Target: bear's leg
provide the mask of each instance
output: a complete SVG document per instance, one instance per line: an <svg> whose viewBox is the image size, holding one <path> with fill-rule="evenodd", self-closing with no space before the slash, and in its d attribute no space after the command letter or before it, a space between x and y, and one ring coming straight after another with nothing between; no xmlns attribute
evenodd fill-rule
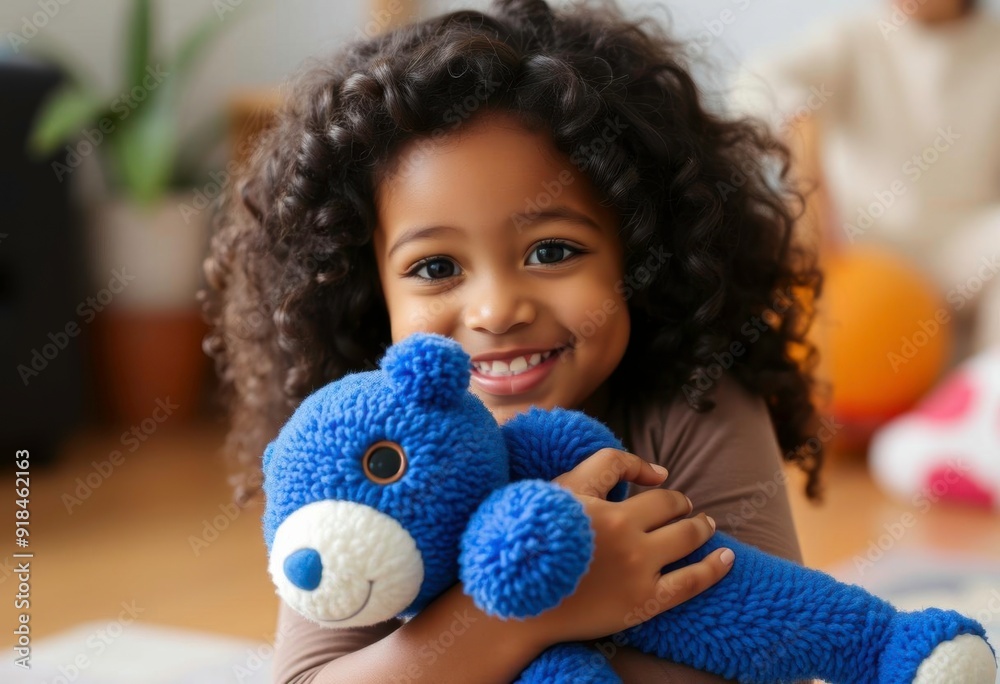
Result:
<svg viewBox="0 0 1000 684"><path fill-rule="evenodd" d="M931 609L914 613L901 613L891 604L857 586L841 583L828 575L767 554L718 532L699 550L665 570L695 561L722 546L733 549L737 558L730 572L718 583L696 597L657 615L656 606L640 607L626 618L628 624L640 623L623 633L627 643L648 653L746 683L787 682L815 678L834 684L909 684L926 658L926 684L962 681L968 684L994 684L991 675L962 675L966 679L953 679L950 674L934 675L940 667L937 663L959 657L959 671L975 673L992 667L992 653L983 639L984 630L976 621L953 612ZM935 654L935 648L964 634L972 637ZM661 598L669 599L669 586Z"/></svg>
<svg viewBox="0 0 1000 684"><path fill-rule="evenodd" d="M879 670L879 683L901 682L919 684L993 684L996 676L996 659L975 622L959 613L932 608L917 612L898 614L892 621L889 640L880 659Z"/></svg>

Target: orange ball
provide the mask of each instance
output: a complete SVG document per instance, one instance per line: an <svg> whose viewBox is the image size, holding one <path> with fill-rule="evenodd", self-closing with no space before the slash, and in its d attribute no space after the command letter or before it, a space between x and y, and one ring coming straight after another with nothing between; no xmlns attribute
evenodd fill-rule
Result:
<svg viewBox="0 0 1000 684"><path fill-rule="evenodd" d="M879 425L913 406L934 384L949 361L953 341L952 314L938 289L921 273L902 257L874 247L851 248L829 256L825 264L825 277L822 295L818 302L814 336L821 355L818 376L833 386L828 412L845 426L845 434L840 435L840 445L862 446Z"/></svg>

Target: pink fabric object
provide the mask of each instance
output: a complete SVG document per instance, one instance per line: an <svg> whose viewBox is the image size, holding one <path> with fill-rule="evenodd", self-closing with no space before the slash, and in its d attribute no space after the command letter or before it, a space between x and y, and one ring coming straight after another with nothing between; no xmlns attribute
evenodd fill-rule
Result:
<svg viewBox="0 0 1000 684"><path fill-rule="evenodd" d="M976 393L974 383L967 373L962 371L957 371L915 407L914 412L918 417L941 424L960 422L971 409Z"/></svg>
<svg viewBox="0 0 1000 684"><path fill-rule="evenodd" d="M892 420L875 433L870 446L869 462L874 479L890 493L917 504L924 500L957 502L1000 510L1000 347L989 349L969 359L953 372L913 410Z"/></svg>
<svg viewBox="0 0 1000 684"><path fill-rule="evenodd" d="M995 504L993 493L983 486L973 478L949 465L932 470L927 479L926 488L932 496L941 491L940 498L992 508Z"/></svg>

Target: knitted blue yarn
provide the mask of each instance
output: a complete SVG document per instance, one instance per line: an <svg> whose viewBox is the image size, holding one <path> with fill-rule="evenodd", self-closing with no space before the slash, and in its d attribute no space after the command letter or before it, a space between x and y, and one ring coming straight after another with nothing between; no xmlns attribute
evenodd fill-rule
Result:
<svg viewBox="0 0 1000 684"><path fill-rule="evenodd" d="M974 634L984 637L984 631L981 625L969 618L954 611L930 608L923 611L897 614L892 626L892 632L886 650L887 656L880 661L879 682L911 682L915 676L920 664L939 643L952 639L961 634ZM995 649L990 645L995 657Z"/></svg>
<svg viewBox="0 0 1000 684"><path fill-rule="evenodd" d="M402 395L410 401L445 408L452 407L466 394L471 374L471 362L458 343L451 339L437 334L425 333L408 337L405 342L389 347L380 364L391 379L392 383Z"/></svg>
<svg viewBox="0 0 1000 684"><path fill-rule="evenodd" d="M548 482L526 479L494 492L473 516L461 541L460 574L466 593L472 597L479 608L488 614L521 618L533 616L555 606L564 598L572 594L588 567L593 551L593 533L582 505L570 492Z"/></svg>
<svg viewBox="0 0 1000 684"><path fill-rule="evenodd" d="M486 406L467 389L467 357L457 343L447 338L420 335L397 344L381 370L350 374L306 397L266 450L263 464L266 505L262 521L265 540L269 553L278 527L291 513L313 502L326 500L349 501L365 504L396 519L414 537L424 566L425 578L418 595L405 614L413 614L457 580L459 539L474 510L491 492L509 482L509 459L500 430ZM361 462L369 446L383 439L400 444L407 458L407 470L397 482L380 485L367 478ZM448 383L431 381L435 377L452 378Z"/></svg>
<svg viewBox="0 0 1000 684"><path fill-rule="evenodd" d="M537 478L551 480L572 469L581 462L603 448L624 449L621 442L608 427L583 413L559 408L548 410L531 407L526 411L511 418L503 427L505 439L509 452L518 456L511 461L511 479L516 480ZM608 501L623 501L627 492L627 482L620 482L609 492ZM608 477L614 477L614 473L609 472Z"/></svg>
<svg viewBox="0 0 1000 684"><path fill-rule="evenodd" d="M577 684L621 684L621 680L603 655L596 651L577 644L562 644L546 649L520 676L514 684L552 684L558 682Z"/></svg>
<svg viewBox="0 0 1000 684"><path fill-rule="evenodd" d="M733 568L722 581L697 596L623 633L628 644L641 650L745 683L791 682L809 678L852 684L911 682L919 664L940 641L965 633L986 636L981 624L952 611L931 610L910 614L899 613L892 605L856 586L843 584L828 575L767 554L719 532L701 548L678 563L666 567L665 572L700 559L722 546L733 549L736 557ZM654 614L658 606L639 607L629 619L634 622Z"/></svg>

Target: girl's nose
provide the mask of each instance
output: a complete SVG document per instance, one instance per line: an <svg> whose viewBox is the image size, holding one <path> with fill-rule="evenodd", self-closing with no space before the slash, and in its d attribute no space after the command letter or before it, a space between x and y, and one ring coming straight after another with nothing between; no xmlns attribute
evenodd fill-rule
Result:
<svg viewBox="0 0 1000 684"><path fill-rule="evenodd" d="M514 284L503 281L497 281L485 285L475 291L473 298L465 308L465 324L469 329L487 332L494 334L502 334L519 325L528 324L534 321L537 308L532 298L520 292Z"/></svg>

